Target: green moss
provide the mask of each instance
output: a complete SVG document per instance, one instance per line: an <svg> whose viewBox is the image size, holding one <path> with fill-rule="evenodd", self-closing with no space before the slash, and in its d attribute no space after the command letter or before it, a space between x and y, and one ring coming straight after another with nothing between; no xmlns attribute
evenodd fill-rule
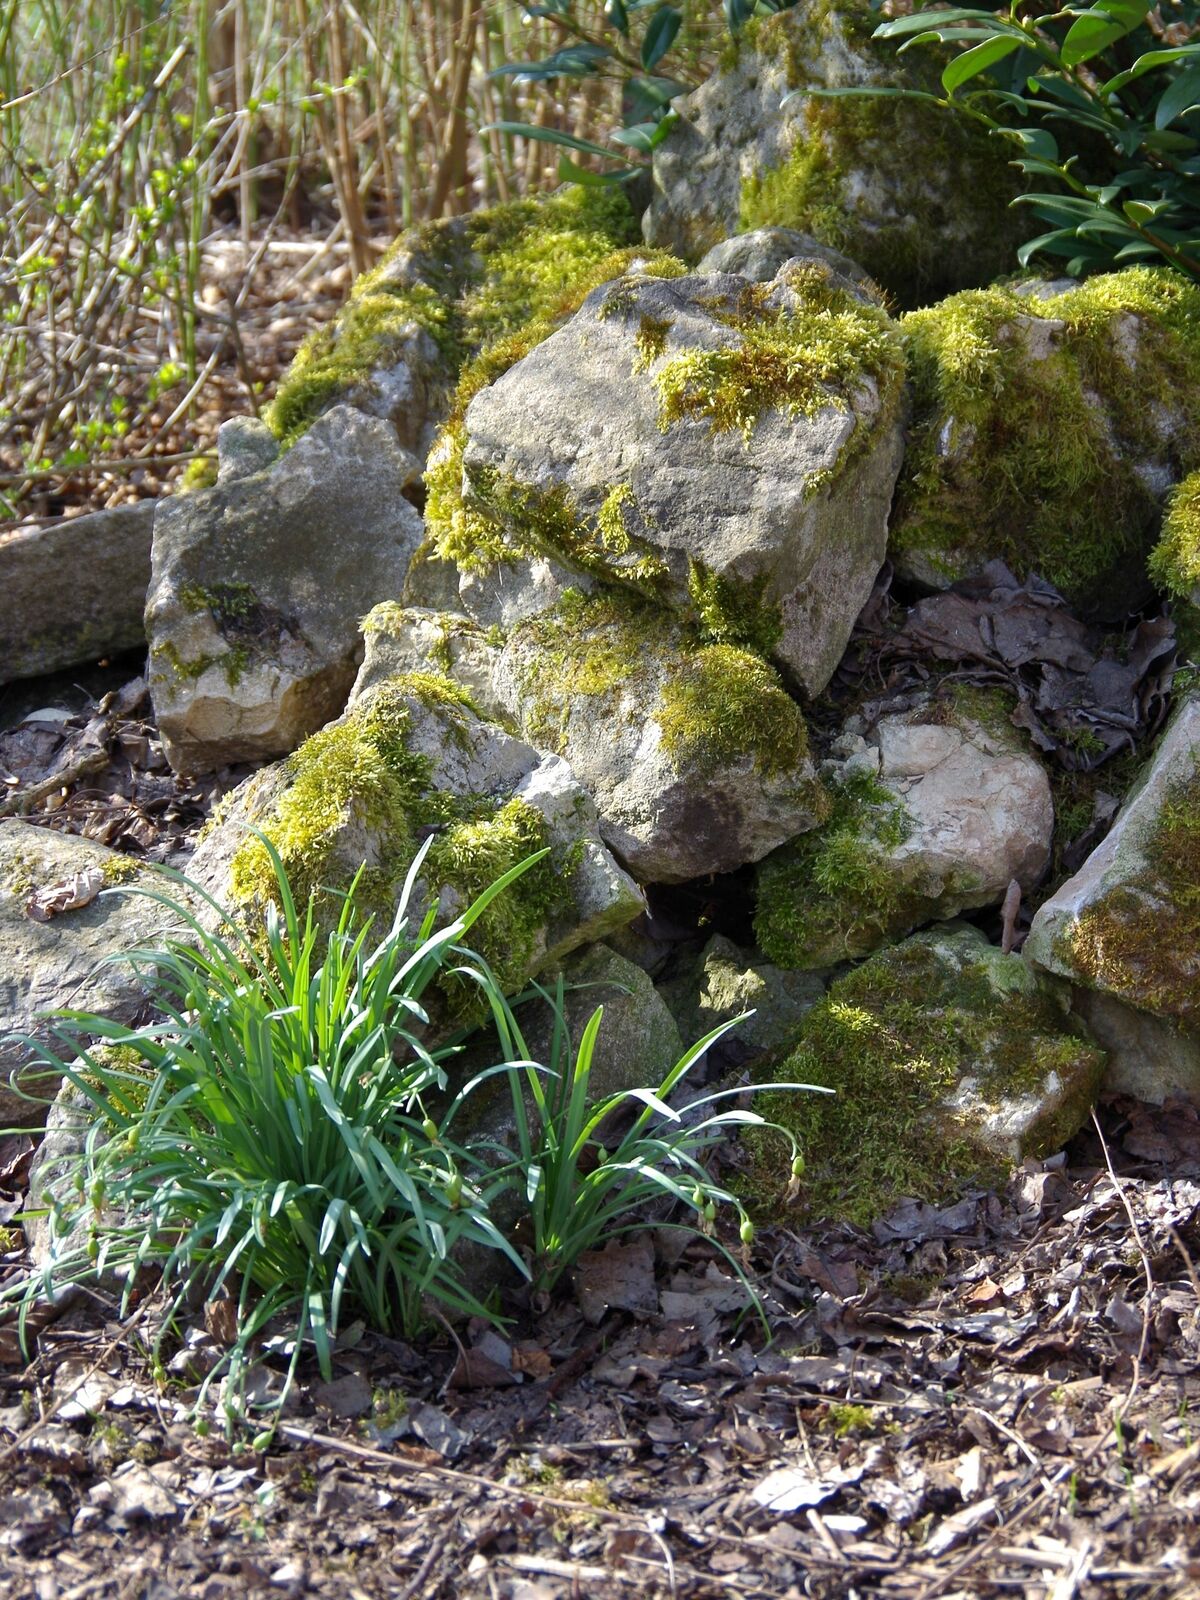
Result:
<svg viewBox="0 0 1200 1600"><path fill-rule="evenodd" d="M824 827L799 837L768 856L757 868L755 935L769 961L786 969L809 969L870 952L901 924L913 895L905 893L887 855L907 838L911 825L901 801L870 776L859 775L832 790L832 815Z"/></svg>
<svg viewBox="0 0 1200 1600"><path fill-rule="evenodd" d="M1200 1017L1200 761L1193 776L1173 785L1167 792L1154 828L1142 847L1149 869L1133 884L1115 887L1086 909L1060 936L1063 957L1084 982L1111 992L1137 1008L1190 1024Z"/></svg>
<svg viewBox="0 0 1200 1600"><path fill-rule="evenodd" d="M452 889L460 909L505 871L549 842L543 815L515 796L500 804L490 796L452 796L431 787L432 761L408 747L413 701L436 714L450 738L469 742L476 715L464 690L437 674L411 673L389 681L338 721L309 738L286 762L287 786L260 829L279 853L299 904L313 896L327 909L362 864L364 904L388 919L398 888L423 837L435 833L423 874L432 891ZM509 988L526 978L539 931L570 890L569 850L559 850L526 873L506 895L498 898L474 927L471 941ZM238 905L257 909L277 896L274 874L261 838L247 837L231 865L230 892ZM448 987L457 1009L468 1009L475 996L454 983ZM365 860L346 860L347 840L366 849Z"/></svg>
<svg viewBox="0 0 1200 1600"><path fill-rule="evenodd" d="M756 770L765 777L797 771L808 756L807 732L802 716L772 668L758 658L731 645L707 645L685 655L679 669L668 675L656 715L661 728L663 747L681 763L723 766L750 757Z"/></svg>
<svg viewBox="0 0 1200 1600"><path fill-rule="evenodd" d="M1149 562L1150 575L1159 587L1175 598L1187 600L1200 590L1200 472L1193 472L1173 492L1168 502L1160 539L1151 554Z"/></svg>
<svg viewBox="0 0 1200 1600"><path fill-rule="evenodd" d="M794 270L789 282L801 301L789 310L771 302L773 285L747 284L735 304L718 317L740 335L735 345L688 351L670 359L652 377L661 403L660 422L665 432L677 420L707 420L714 433L737 430L749 441L763 413L780 409L792 418L811 417L830 406L846 412L866 381L873 380L887 393L898 392L902 368L900 345L887 312L838 286L825 263L812 263Z"/></svg>
<svg viewBox="0 0 1200 1600"><path fill-rule="evenodd" d="M825 1414L824 1424L837 1440L841 1440L858 1433L874 1431L877 1420L876 1412L870 1407L849 1403L830 1403Z"/></svg>
<svg viewBox="0 0 1200 1600"><path fill-rule="evenodd" d="M802 715L771 667L748 652L729 645L706 645L697 631L667 619L658 608L630 595L609 591L587 595L568 590L556 608L521 625L514 636L528 646L522 693L526 735L546 748L565 749L569 721L580 700L603 701L609 714L615 697L643 672L664 670L658 705L631 704L631 715L658 721L664 747L681 765L729 765L748 758L763 776L798 770L808 756L807 732Z"/></svg>
<svg viewBox="0 0 1200 1600"><path fill-rule="evenodd" d="M640 316L638 330L635 340L637 355L634 365L634 371L639 372L649 367L664 354L670 330L673 325L671 321L645 313Z"/></svg>
<svg viewBox="0 0 1200 1600"><path fill-rule="evenodd" d="M207 610L220 627L244 625L260 608L260 602L253 585L239 582L214 586L210 589L195 583L182 586L179 592L179 601L186 613L195 614Z"/></svg>
<svg viewBox="0 0 1200 1600"><path fill-rule="evenodd" d="M1076 1086L1057 1114L1044 1118L1027 1153L1048 1155L1076 1130L1097 1087L1105 1058L1082 1037L1019 957L1003 957L980 940L975 951L951 958L938 952L933 939L921 935L878 955L838 982L802 1023L797 1048L774 1076L836 1090L833 1096L765 1090L755 1097L754 1110L792 1130L809 1160L804 1191L811 1211L867 1223L906 1196L935 1202L975 1183L989 1184L999 1177L1003 1163L982 1143L972 1112L952 1110L954 1092L968 1079L983 1106L1041 1088L1050 1073ZM768 1212L778 1207L790 1180L789 1156L778 1137L756 1131L749 1139L753 1162L750 1182Z"/></svg>
<svg viewBox="0 0 1200 1600"><path fill-rule="evenodd" d="M741 579L730 574L716 575L701 562L691 561L689 567L688 592L693 608L706 638L714 643L743 645L764 658L772 654L784 634L781 608L764 600L769 575L764 574L752 579Z"/></svg>
<svg viewBox="0 0 1200 1600"><path fill-rule="evenodd" d="M215 453L195 456L188 464L180 480L182 492L193 492L210 488L216 485L218 474L218 461Z"/></svg>
<svg viewBox="0 0 1200 1600"><path fill-rule="evenodd" d="M741 185L739 230L781 225L798 229L849 255L906 305L926 303L967 284L988 282L1004 269L1028 230L1024 217L1010 208L1019 188L1007 146L952 112L920 102L883 96L803 100L791 149L779 168L754 170ZM846 86L864 82L862 68L837 75L848 48L880 86L899 83L940 94L938 77L945 59L926 49L897 60L894 45L871 38L880 17L870 5L818 0L776 16L753 19L743 30L727 64L768 62L779 66L790 90L818 83ZM857 174L871 177L865 201ZM960 196L964 215L954 214Z"/></svg>
<svg viewBox="0 0 1200 1600"><path fill-rule="evenodd" d="M1135 268L1090 279L1045 301L1003 287L966 292L904 319L914 403L910 441L892 520L891 548L899 555L919 556L948 577L1000 556L1022 577L1035 570L1076 600L1100 598L1126 568L1141 565L1157 528L1156 498L1134 469L1134 462L1162 457L1161 414L1163 409L1182 418L1170 453L1177 472L1200 464L1200 288L1167 271ZM1135 336L1139 355L1134 369L1119 353ZM1029 323L1036 360L1014 329Z"/></svg>
<svg viewBox="0 0 1200 1600"><path fill-rule="evenodd" d="M282 380L267 419L276 436L289 446L332 404L372 382L372 373L397 361L414 326L432 339L443 367L440 379L452 386L461 364L482 347L540 315L552 314L572 283L593 273L601 261L637 240L636 220L623 193L574 187L538 201L517 201L475 212L467 218L427 225L401 237L377 267L357 280L349 302L333 323L308 338Z"/></svg>

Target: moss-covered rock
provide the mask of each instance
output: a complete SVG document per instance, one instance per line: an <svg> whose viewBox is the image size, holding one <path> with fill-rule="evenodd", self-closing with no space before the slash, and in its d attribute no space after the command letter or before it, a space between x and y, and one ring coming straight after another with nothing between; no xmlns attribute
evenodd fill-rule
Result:
<svg viewBox="0 0 1200 1600"><path fill-rule="evenodd" d="M541 966L627 922L643 908L642 896L599 841L594 808L563 760L536 752L480 716L465 691L440 674L411 672L366 690L343 716L307 740L288 760L258 772L233 793L194 858L192 873L219 901L253 918L275 894L275 880L263 837L278 851L300 904L313 892L328 912L359 869L362 905L389 921L416 849L432 835L422 879L443 920L454 916L504 872L541 848L552 852L493 903L472 932L472 945L488 959L503 984L514 989Z"/></svg>
<svg viewBox="0 0 1200 1600"><path fill-rule="evenodd" d="M493 675L496 693L525 736L538 747L562 753L597 803L604 840L642 882L676 882L750 862L824 815L825 799L809 757L805 719L771 667L750 652L729 644L706 644L698 630L673 620L654 605L617 590L567 591L556 608L511 630Z"/></svg>
<svg viewBox="0 0 1200 1600"><path fill-rule="evenodd" d="M869 1223L904 1197L941 1201L977 1183L991 1183L1013 1162L1055 1152L1080 1127L1098 1092L1105 1059L1070 1016L1067 994L1015 955L1005 956L973 928L954 926L914 937L881 953L838 982L802 1022L793 1052L770 1072L775 1081L808 1083L836 1091L832 1096L766 1089L755 1097L754 1109L794 1131L808 1161L802 1197L811 1213ZM749 1138L752 1161L746 1182L766 1215L778 1215L790 1185L790 1154L776 1135L754 1132Z"/></svg>
<svg viewBox="0 0 1200 1600"><path fill-rule="evenodd" d="M282 380L268 417L273 431L286 444L294 443L322 412L341 402L393 421L402 443L423 459L437 425L442 421L461 365L483 347L537 317L553 313L579 279L591 280L605 258L637 242L636 220L622 191L571 187L545 198L510 202L461 217L425 224L400 236L377 266L356 280L349 301L334 322L310 335Z"/></svg>
<svg viewBox="0 0 1200 1600"><path fill-rule="evenodd" d="M827 773L834 808L828 823L781 848L758 866L755 933L767 957L785 968L819 968L869 953L888 940L923 924L1001 901L1014 878L1027 891L1039 881L1049 861L1054 809L1047 773L1009 720L1004 695L960 690L911 711L882 718L868 738L842 741L859 747Z"/></svg>
<svg viewBox="0 0 1200 1600"><path fill-rule="evenodd" d="M1123 614L1136 591L1157 530L1165 491L1200 462L1200 288L1165 270L1137 267L1068 285L1000 287L964 293L904 318L913 396L913 422L893 515L889 549L900 572L940 588L978 569L1000 557L1022 578L1035 570L1079 604L1101 606L1117 597ZM1158 559L1161 578L1177 570L1174 540Z"/></svg>
<svg viewBox="0 0 1200 1600"><path fill-rule="evenodd" d="M770 656L809 692L827 683L879 568L902 441L903 372L894 324L871 294L837 276L825 262L790 262L769 285L723 276L676 278L629 276L596 290L570 322L476 391L432 454L427 522L439 554L462 569L461 602L480 622L510 623L551 607L568 585L620 587L701 625L714 643L741 645Z"/></svg>
<svg viewBox="0 0 1200 1600"><path fill-rule="evenodd" d="M439 674L449 678L466 691L474 707L492 720L507 722L505 709L496 694L493 681L503 637L498 630L485 630L470 618L457 612L411 607L388 601L374 607L363 620L364 658L348 702L351 706L371 689L398 676L414 672Z"/></svg>
<svg viewBox="0 0 1200 1600"><path fill-rule="evenodd" d="M1028 221L1009 207L1019 188L1010 164L1014 151L947 110L897 98L787 96L798 89L901 85L936 90L940 62L913 52L898 59L893 46L870 39L880 16L863 0L817 0L747 23L716 74L691 95L675 102L681 118L653 155L654 196L644 224L647 240L693 260L732 233L772 226L803 230L857 262L905 305L923 304L960 288L987 283L1010 265Z"/></svg>
<svg viewBox="0 0 1200 1600"><path fill-rule="evenodd" d="M1200 698L1192 694L1178 710L1140 781L1133 788L1107 837L1081 868L1036 914L1025 948L1027 956L1044 968L1125 1006L1161 1019L1173 1027L1200 1070ZM1147 1062L1147 1098L1161 1098L1161 1076L1152 1060ZM1137 1082L1136 1062L1127 1051L1121 1062L1122 1082L1128 1087ZM1178 1087L1195 1095L1200 1088L1200 1072Z"/></svg>

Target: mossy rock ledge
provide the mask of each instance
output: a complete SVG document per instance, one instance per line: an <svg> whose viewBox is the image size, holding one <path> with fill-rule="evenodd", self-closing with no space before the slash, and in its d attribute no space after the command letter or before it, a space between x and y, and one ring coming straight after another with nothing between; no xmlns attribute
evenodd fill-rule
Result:
<svg viewBox="0 0 1200 1600"><path fill-rule="evenodd" d="M643 225L647 241L694 261L730 234L774 226L801 230L856 260L903 305L925 304L957 289L986 283L1008 269L1028 220L1009 207L1018 190L1010 149L947 110L897 98L824 98L792 92L809 88L912 87L939 92L940 64L924 52L897 57L894 45L870 38L881 17L862 0L815 0L774 16L751 19L713 77L675 104L680 119L653 155L653 197Z"/></svg>
<svg viewBox="0 0 1200 1600"><path fill-rule="evenodd" d="M549 195L483 208L465 216L424 223L401 234L375 268L356 279L347 303L333 322L311 333L281 381L267 419L284 446L293 444L325 410L345 403L391 422L402 445L424 460L435 431L445 417L462 364L482 348L532 320L577 306L585 289L624 270L630 250L639 243L637 221L622 190L595 191L574 186Z"/></svg>
<svg viewBox="0 0 1200 1600"><path fill-rule="evenodd" d="M342 405L326 413L293 449L263 470L224 476L214 488L165 498L157 508L145 625L149 648L149 684L165 752L176 771L203 773L234 762L270 759L287 753L343 709L361 658L360 620L380 595L397 594L422 536L421 518L403 495L413 466L388 423Z"/></svg>
<svg viewBox="0 0 1200 1600"><path fill-rule="evenodd" d="M902 452L904 362L895 325L873 295L818 260L789 261L769 284L734 276L669 277L633 273L594 290L571 320L479 387L455 413L431 454L426 528L437 556L459 568L461 607L483 625L510 625L553 607L568 587L617 589L700 627L709 642L746 648L774 662L797 687L816 694L831 677L884 556L888 512Z"/></svg>
<svg viewBox="0 0 1200 1600"><path fill-rule="evenodd" d="M754 1109L795 1132L808 1162L800 1202L814 1214L868 1224L906 1197L931 1202L950 1200L975 1185L991 1187L1014 1162L1051 1154L1076 1132L1093 1104L1103 1075L1105 1057L1069 1013L1069 990L1039 974L1018 955L1004 955L975 928L952 923L881 952L838 981L802 1021L791 1054L770 1066L770 1081L805 1083L836 1091L832 1095L765 1089L754 1097ZM751 1131L745 1189L763 1214L778 1219L789 1215L790 1154L777 1134Z"/></svg>
<svg viewBox="0 0 1200 1600"><path fill-rule="evenodd" d="M1181 1094L1200 1104L1200 695L1191 694L1177 710L1152 760L1131 792L1106 839L1067 883L1037 911L1025 948L1027 957L1048 971L1070 979L1076 986L1076 1006L1112 1054L1110 1086L1152 1102Z"/></svg>
<svg viewBox="0 0 1200 1600"><path fill-rule="evenodd" d="M360 904L388 926L412 860L423 841L432 837L417 895L418 917L429 899L437 899L442 923L456 915L503 873L538 850L551 851L490 907L472 930L471 944L489 961L505 989L513 993L533 973L623 925L644 910L644 897L600 841L595 807L561 757L542 754L479 714L464 690L442 675L410 673L373 685L352 700L343 716L320 730L286 760L255 773L225 800L194 856L190 873L221 903L253 920L276 891L270 860L255 828L278 849L299 903L315 892L322 916L336 916L338 897L361 867ZM447 999L452 1011L468 1011L479 1002L475 986L450 979Z"/></svg>
<svg viewBox="0 0 1200 1600"><path fill-rule="evenodd" d="M900 574L940 589L1000 558L1023 578L1035 572L1058 587L1074 605L1106 615L1150 596L1145 563L1158 536L1166 492L1200 464L1200 287L1164 269L1137 267L1088 279L968 291L903 318L914 402L910 435L892 518L889 552ZM1186 497L1177 502L1174 532L1155 556L1154 576L1176 593L1199 563Z"/></svg>
<svg viewBox="0 0 1200 1600"><path fill-rule="evenodd" d="M838 757L823 769L833 805L830 820L761 861L757 875L756 935L767 958L785 968L821 968L870 953L888 940L924 924L1001 901L1014 878L1027 892L1039 881L1049 861L1054 818L1050 779L1012 722L1002 692L961 690L907 712L884 717L866 735L846 733L833 746Z"/></svg>

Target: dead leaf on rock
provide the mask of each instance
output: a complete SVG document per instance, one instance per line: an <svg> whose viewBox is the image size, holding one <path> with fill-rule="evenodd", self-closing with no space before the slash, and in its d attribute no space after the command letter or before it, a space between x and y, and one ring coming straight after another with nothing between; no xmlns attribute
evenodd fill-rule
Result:
<svg viewBox="0 0 1200 1600"><path fill-rule="evenodd" d="M104 879L100 869L93 867L87 867L58 883L36 891L25 904L26 915L39 923L48 923L57 915L87 907L97 898L104 886Z"/></svg>

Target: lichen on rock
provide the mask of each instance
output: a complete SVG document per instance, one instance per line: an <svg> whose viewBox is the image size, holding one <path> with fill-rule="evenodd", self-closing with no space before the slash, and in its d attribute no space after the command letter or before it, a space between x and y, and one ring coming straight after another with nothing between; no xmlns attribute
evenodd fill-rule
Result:
<svg viewBox="0 0 1200 1600"><path fill-rule="evenodd" d="M804 1200L813 1213L869 1223L903 1198L942 1201L977 1183L991 1184L1005 1167L1028 1156L1045 1156L1060 1148L1081 1125L1097 1094L1105 1059L1069 1014L1067 994L1016 956L1004 955L973 928L952 925L908 940L875 956L833 985L828 994L802 1021L793 1052L770 1072L773 1081L809 1083L836 1091L828 1096L764 1088L755 1098L754 1109L793 1132L807 1158ZM764 1131L748 1138L752 1158L747 1183L765 1214L779 1215L791 1175L783 1141Z"/></svg>
<svg viewBox="0 0 1200 1600"><path fill-rule="evenodd" d="M910 440L896 498L889 547L900 571L941 588L1000 557L1022 578L1034 570L1079 604L1101 604L1135 589L1158 528L1161 500L1167 489L1200 462L1200 288L1168 271L1140 266L1069 285L1001 287L965 292L903 319L914 402Z"/></svg>

